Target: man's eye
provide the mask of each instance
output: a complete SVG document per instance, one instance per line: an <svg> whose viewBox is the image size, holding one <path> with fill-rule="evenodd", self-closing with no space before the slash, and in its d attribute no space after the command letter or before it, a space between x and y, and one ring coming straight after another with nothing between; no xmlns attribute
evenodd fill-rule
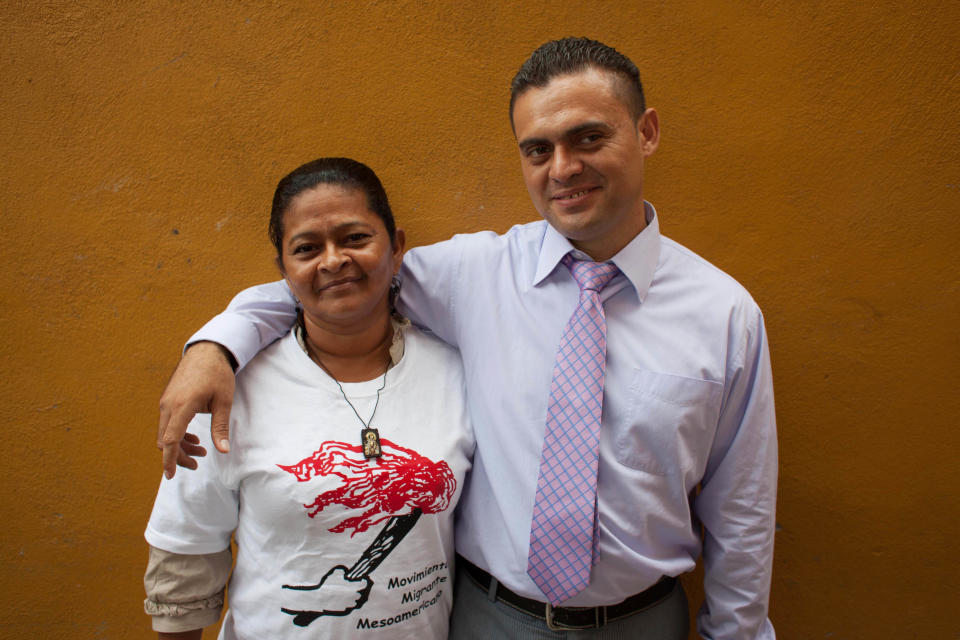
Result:
<svg viewBox="0 0 960 640"><path fill-rule="evenodd" d="M311 252L315 249L315 245L311 244L301 244L296 246L295 246L292 253L295 254L307 253Z"/></svg>
<svg viewBox="0 0 960 640"><path fill-rule="evenodd" d="M527 157L535 158L540 157L548 153L549 153L549 148L544 145L539 145L527 148L526 153Z"/></svg>
<svg viewBox="0 0 960 640"><path fill-rule="evenodd" d="M369 238L369 234L363 233L353 233L346 236L346 240L351 243L362 242Z"/></svg>
<svg viewBox="0 0 960 640"><path fill-rule="evenodd" d="M581 144L587 144L587 145L595 143L601 139L601 134L596 133L587 134L582 136L580 140Z"/></svg>

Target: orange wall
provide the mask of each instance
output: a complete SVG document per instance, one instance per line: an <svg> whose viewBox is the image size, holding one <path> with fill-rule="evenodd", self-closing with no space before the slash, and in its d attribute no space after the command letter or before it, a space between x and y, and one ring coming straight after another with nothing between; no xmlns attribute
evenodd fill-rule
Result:
<svg viewBox="0 0 960 640"><path fill-rule="evenodd" d="M0 219L2 414L7 436L0 513L0 637L138 639L149 627L142 612L143 529L160 474L154 443L157 399L186 336L244 286L276 277L265 232L272 187L288 169L320 155L350 154L378 170L414 245L442 239L457 231L505 228L536 217L523 187L506 113L507 85L518 65L540 42L565 35L591 35L619 48L637 62L663 126L662 146L648 166L648 198L658 206L664 231L734 275L752 292L767 314L775 371L781 444L779 523L771 614L781 638L945 638L955 633L958 403L956 383L960 190L960 4L953 2L578 2L500 3L485 1L256 3L144 3L119 10L112 1L6 2L0 8Z"/></svg>

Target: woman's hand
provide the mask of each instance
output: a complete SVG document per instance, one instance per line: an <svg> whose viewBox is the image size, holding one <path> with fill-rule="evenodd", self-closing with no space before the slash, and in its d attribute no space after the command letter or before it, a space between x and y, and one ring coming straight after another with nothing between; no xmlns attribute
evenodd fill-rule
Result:
<svg viewBox="0 0 960 640"><path fill-rule="evenodd" d="M175 474L177 465L196 470L197 462L192 456L203 456L206 452L197 442L196 438L186 433L188 424L197 413L211 413L211 437L217 449L225 453L229 451L229 416L233 398L235 382L234 372L230 362L231 354L221 345L211 342L199 342L189 347L174 372L160 400L159 408L160 412L157 447L163 451L162 462L166 478L172 478Z"/></svg>

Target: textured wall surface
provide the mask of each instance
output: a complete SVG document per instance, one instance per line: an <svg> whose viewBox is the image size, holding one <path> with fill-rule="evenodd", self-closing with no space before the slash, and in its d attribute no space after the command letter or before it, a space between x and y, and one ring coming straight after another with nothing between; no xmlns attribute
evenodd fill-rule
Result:
<svg viewBox="0 0 960 640"><path fill-rule="evenodd" d="M545 39L584 34L614 45L637 62L663 127L661 148L648 164L647 197L659 208L662 230L738 278L764 308L772 345L781 445L778 532L771 615L781 639L956 638L958 498L956 470L960 400L952 374L960 349L957 331L960 192L960 4L953 2L537 2L194 2L14 1L0 5L0 266L5 274L0 285L0 411L7 433L0 511L0 638L141 638L150 626L142 612L143 529L160 474L155 441L156 403L185 338L241 288L276 276L265 231L271 192L279 177L302 162L323 155L348 155L365 161L381 174L412 244L434 242L458 231L506 228L537 217L524 191L506 111L508 81L523 59ZM694 576L685 581L697 605L701 595Z"/></svg>

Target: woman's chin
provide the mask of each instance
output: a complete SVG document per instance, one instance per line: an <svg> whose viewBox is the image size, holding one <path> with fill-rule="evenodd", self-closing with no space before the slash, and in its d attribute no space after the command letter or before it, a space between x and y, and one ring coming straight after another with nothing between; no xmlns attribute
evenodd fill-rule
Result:
<svg viewBox="0 0 960 640"><path fill-rule="evenodd" d="M304 309L305 318L308 331L311 325L327 330L351 330L363 325L367 325L380 320L389 319L387 307L381 309L371 308L366 305L357 305L343 304L333 306L327 305L322 309L316 309L312 310Z"/></svg>

